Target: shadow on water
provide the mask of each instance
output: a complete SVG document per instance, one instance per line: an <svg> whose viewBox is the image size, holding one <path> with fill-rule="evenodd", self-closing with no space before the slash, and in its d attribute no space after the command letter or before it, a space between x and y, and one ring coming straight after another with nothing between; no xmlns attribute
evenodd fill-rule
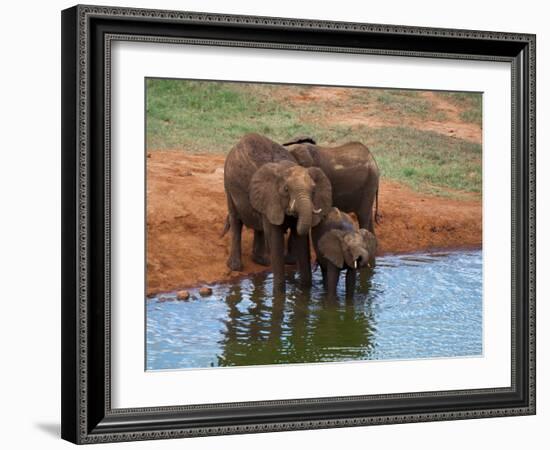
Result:
<svg viewBox="0 0 550 450"><path fill-rule="evenodd" d="M218 357L217 366L232 366L332 361L363 359L369 351L371 334L369 328L369 315L365 313L369 309L361 300L357 306L352 298L341 301L329 301L320 290L304 290L290 282L285 296L271 297L271 276L256 276L251 278L244 293L242 286L234 286L225 298L229 310L222 335L221 346L223 350ZM244 297L251 302L248 308L239 308ZM368 274L364 283L368 284Z"/></svg>
<svg viewBox="0 0 550 450"><path fill-rule="evenodd" d="M146 357L148 370L340 361L463 356L480 355L482 346L481 251L391 256L378 258L376 268L363 270L358 276L354 295L346 298L344 276L339 280L337 300L329 300L322 287L320 269L313 273L313 288L306 290L301 288L294 272L288 271L286 294L276 297L272 296L272 275L268 273L254 275L231 284L213 285L213 296L183 302L147 300L147 338Z"/></svg>

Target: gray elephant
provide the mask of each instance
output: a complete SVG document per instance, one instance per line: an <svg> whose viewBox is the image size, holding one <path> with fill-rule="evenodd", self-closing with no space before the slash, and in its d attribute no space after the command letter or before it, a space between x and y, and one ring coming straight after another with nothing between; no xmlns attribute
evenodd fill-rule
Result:
<svg viewBox="0 0 550 450"><path fill-rule="evenodd" d="M380 172L377 164L373 156L367 147L359 142L351 142L335 147L327 147L316 145L315 139L305 136L294 138L283 144L290 152L298 163L304 167L320 167L331 182L333 201L334 206L347 213L354 212L357 216L360 227L374 233L374 222L378 220L378 196ZM373 216L373 207L376 199L376 210Z"/></svg>
<svg viewBox="0 0 550 450"><path fill-rule="evenodd" d="M376 252L377 244L376 236L364 228L358 229L348 214L344 213L333 207L320 224L312 229L311 235L318 263L322 270L323 282L330 297L335 297L340 271L346 269L346 295L351 296L354 291L356 274L357 270L372 263Z"/></svg>
<svg viewBox="0 0 550 450"><path fill-rule="evenodd" d="M232 270L242 270L241 249L241 234L243 225L254 229L253 260L258 263L266 265L269 261L266 255L268 249L274 276L274 290L279 291L284 290L284 234L289 228L294 244L294 250L302 283L306 287L311 286L311 272L309 248L309 232L311 227L317 225L328 212L332 203L331 184L320 168L305 168L297 164L288 151L282 146L261 135L255 134L247 134L234 146L226 157L224 171L224 184L228 207L228 224L232 234L231 250L227 265Z"/></svg>

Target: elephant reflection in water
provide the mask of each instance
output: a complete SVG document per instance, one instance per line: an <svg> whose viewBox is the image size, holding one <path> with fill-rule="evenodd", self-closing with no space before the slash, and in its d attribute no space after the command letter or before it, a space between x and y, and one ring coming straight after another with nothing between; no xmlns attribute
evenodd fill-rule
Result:
<svg viewBox="0 0 550 450"><path fill-rule="evenodd" d="M269 279L264 275L257 275L249 281L254 285L249 289L244 289L240 286L234 286L225 299L228 309L228 316L220 343L222 350L218 358L218 366L237 366L355 360L368 359L373 345L372 325L374 320L369 301L364 294L343 304L323 299L313 301L309 294L292 285L287 293L287 299L281 295L270 300L266 293L272 293ZM245 308L241 303L246 297L252 304ZM362 284L358 290L364 289Z"/></svg>
<svg viewBox="0 0 550 450"><path fill-rule="evenodd" d="M234 285L225 299L228 309L228 314L225 322L226 328L223 334L223 338L220 343L223 349L222 354L218 356L218 366L231 366L254 365L276 363L281 339L281 327L284 303L284 298L273 299L273 306L266 305L266 284L262 276L255 276L249 281L254 284L248 297L252 304L244 312L240 304L246 296L244 289L239 285Z"/></svg>

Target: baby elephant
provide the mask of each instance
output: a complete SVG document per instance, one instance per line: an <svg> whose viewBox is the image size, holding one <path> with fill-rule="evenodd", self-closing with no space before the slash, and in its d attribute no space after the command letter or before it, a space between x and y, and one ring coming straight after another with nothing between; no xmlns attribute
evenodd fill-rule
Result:
<svg viewBox="0 0 550 450"><path fill-rule="evenodd" d="M358 229L348 214L342 212L333 206L328 214L320 224L312 229L312 239L318 262L322 270L323 282L330 297L335 297L340 271L346 268L346 294L349 296L353 295L355 284L356 270L370 264L374 257L377 246L376 236L364 228Z"/></svg>

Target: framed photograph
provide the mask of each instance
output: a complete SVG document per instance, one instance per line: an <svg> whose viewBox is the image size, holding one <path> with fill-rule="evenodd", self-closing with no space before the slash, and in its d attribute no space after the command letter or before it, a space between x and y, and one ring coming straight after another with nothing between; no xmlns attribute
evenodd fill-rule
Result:
<svg viewBox="0 0 550 450"><path fill-rule="evenodd" d="M535 414L535 35L91 6L76 6L62 11L62 438L77 443L91 443Z"/></svg>

